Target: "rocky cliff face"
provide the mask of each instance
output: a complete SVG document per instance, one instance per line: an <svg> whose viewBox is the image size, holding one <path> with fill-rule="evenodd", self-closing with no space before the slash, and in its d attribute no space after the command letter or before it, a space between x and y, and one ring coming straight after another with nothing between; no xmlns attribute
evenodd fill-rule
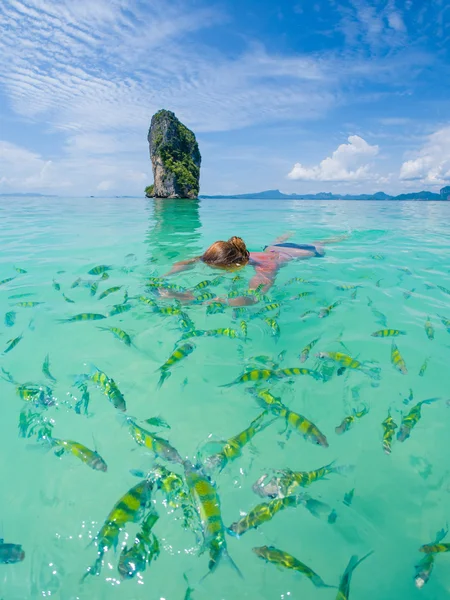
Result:
<svg viewBox="0 0 450 600"><path fill-rule="evenodd" d="M159 198L196 198L199 193L199 184L201 157L194 133L182 124L176 117L174 113L166 110L161 110L152 117L148 138L150 154L152 164L154 180L153 196Z"/></svg>
<svg viewBox="0 0 450 600"><path fill-rule="evenodd" d="M450 186L446 186L440 190L440 195L443 199L448 200L450 200Z"/></svg>

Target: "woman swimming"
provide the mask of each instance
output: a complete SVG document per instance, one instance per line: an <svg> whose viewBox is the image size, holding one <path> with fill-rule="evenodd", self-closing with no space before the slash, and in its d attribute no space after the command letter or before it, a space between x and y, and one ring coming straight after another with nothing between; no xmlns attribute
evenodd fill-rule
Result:
<svg viewBox="0 0 450 600"><path fill-rule="evenodd" d="M325 253L323 248L324 244L336 242L348 237L344 236L310 244L298 244L285 241L293 234L288 233L276 239L273 244L264 248L263 252L249 252L242 238L233 236L227 241L216 241L201 256L179 262L174 265L167 275L178 273L193 267L195 263L202 262L212 267L233 270L241 268L249 264L255 269L255 274L249 283L249 289L255 289L261 286L264 293L270 289L274 282L279 269L284 265L294 259L305 259L313 257L322 257ZM241 297L229 300L230 305L240 306L244 304L251 304L255 302L255 298L249 297ZM186 296L185 300L190 300Z"/></svg>

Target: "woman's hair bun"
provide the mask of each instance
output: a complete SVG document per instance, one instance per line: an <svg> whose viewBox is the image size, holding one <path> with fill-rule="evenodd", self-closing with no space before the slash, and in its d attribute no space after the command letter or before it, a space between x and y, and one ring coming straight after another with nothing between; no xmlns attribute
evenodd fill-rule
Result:
<svg viewBox="0 0 450 600"><path fill-rule="evenodd" d="M239 237L235 236L232 236L228 241L228 243L235 247L238 252L244 256L248 258L249 257L249 253L247 249L246 245L243 239Z"/></svg>

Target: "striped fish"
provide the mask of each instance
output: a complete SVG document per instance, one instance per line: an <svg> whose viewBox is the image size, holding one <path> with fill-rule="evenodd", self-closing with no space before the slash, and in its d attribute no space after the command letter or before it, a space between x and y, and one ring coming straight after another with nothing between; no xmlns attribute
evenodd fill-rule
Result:
<svg viewBox="0 0 450 600"><path fill-rule="evenodd" d="M239 329L241 330L242 336L244 339L245 340L247 339L248 329L247 321L241 321L239 325Z"/></svg>
<svg viewBox="0 0 450 600"><path fill-rule="evenodd" d="M107 271L111 270L112 268L111 266L103 265L99 265L89 270L88 273L90 275L101 275Z"/></svg>
<svg viewBox="0 0 450 600"><path fill-rule="evenodd" d="M216 296L217 295L211 292L206 292L203 294L195 297L193 301L194 304L200 304L209 300L213 300Z"/></svg>
<svg viewBox="0 0 450 600"><path fill-rule="evenodd" d="M114 305L110 311L109 310L108 315L109 317L114 316L118 314L123 314L121 313L127 312L132 309L132 305L127 303L121 303L123 304Z"/></svg>
<svg viewBox="0 0 450 600"><path fill-rule="evenodd" d="M17 306L27 308L32 308L41 304L43 304L43 302L29 301L25 301L23 302L19 302L14 304Z"/></svg>
<svg viewBox="0 0 450 600"><path fill-rule="evenodd" d="M407 374L408 372L405 362L398 348L395 343L392 343L391 352L391 361L393 365L399 372L403 374Z"/></svg>
<svg viewBox="0 0 450 600"><path fill-rule="evenodd" d="M94 470L98 470L103 472L107 472L107 465L103 458L95 451L91 450L82 444L74 441L57 439L50 436L47 440L55 450L55 455L59 457L66 453L69 453L79 459L88 466Z"/></svg>
<svg viewBox="0 0 450 600"><path fill-rule="evenodd" d="M171 355L164 364L160 367L161 375L158 385L158 388L161 387L164 382L171 374L169 369L191 354L195 350L195 345L190 343L186 343L178 347Z"/></svg>
<svg viewBox="0 0 450 600"><path fill-rule="evenodd" d="M297 300L302 299L306 297L310 296L314 294L314 292L304 291L292 297L291 300Z"/></svg>
<svg viewBox="0 0 450 600"><path fill-rule="evenodd" d="M152 433L141 427L131 418L127 418L131 435L138 445L144 446L158 457L162 458L170 462L182 464L183 460L177 450L166 440Z"/></svg>
<svg viewBox="0 0 450 600"><path fill-rule="evenodd" d="M258 381L266 381L278 378L277 372L273 370L265 369L254 369L244 373L231 383L222 385L219 387L230 387L237 384L244 383L252 383Z"/></svg>
<svg viewBox="0 0 450 600"><path fill-rule="evenodd" d="M106 317L105 315L94 313L81 313L67 319L63 319L59 321L65 323L74 322L89 321L105 319Z"/></svg>
<svg viewBox="0 0 450 600"><path fill-rule="evenodd" d="M88 379L100 387L113 405L117 409L123 412L126 412L126 404L124 396L120 391L115 381L109 377L102 371L96 368L90 375L83 375L78 381L78 383L82 382L87 379Z"/></svg>
<svg viewBox="0 0 450 600"><path fill-rule="evenodd" d="M99 330L105 331L109 331L118 339L124 343L128 346L132 346L132 341L130 336L123 330L119 328L115 327L98 327Z"/></svg>
<svg viewBox="0 0 450 600"><path fill-rule="evenodd" d="M430 341L434 340L435 332L434 328L431 322L429 317L428 317L425 323L425 331L427 336Z"/></svg>
<svg viewBox="0 0 450 600"><path fill-rule="evenodd" d="M225 310L226 305L221 302L213 302L207 306L206 313L207 315L214 314L220 314L224 312Z"/></svg>
<svg viewBox="0 0 450 600"><path fill-rule="evenodd" d="M362 558L358 560L358 558L356 555L352 556L344 573L341 579L336 600L348 600L350 595L350 585L353 573L357 566L363 561L371 555L374 551L371 551Z"/></svg>
<svg viewBox="0 0 450 600"><path fill-rule="evenodd" d="M293 368L286 368L276 371L276 376L279 378L289 377L303 375L308 375L312 377L317 380L321 380L322 376L316 371L310 369L304 368L295 367Z"/></svg>
<svg viewBox="0 0 450 600"><path fill-rule="evenodd" d="M158 557L160 552L158 539L152 533L152 529L159 518L158 514L151 509L143 521L140 531L136 535L133 543L128 549L127 545L123 548L118 561L118 571L123 579L130 579L143 572L150 563Z"/></svg>
<svg viewBox="0 0 450 600"><path fill-rule="evenodd" d="M440 285L437 285L438 288L443 292L448 295L450 295L450 290ZM1 284L3 282L0 282L0 286ZM5 281L7 281L6 279Z"/></svg>
<svg viewBox="0 0 450 600"><path fill-rule="evenodd" d="M24 335L21 335L17 337L8 341L7 343L7 347L4 351L3 354L5 354L9 352L14 349L21 340L22 340L23 336Z"/></svg>
<svg viewBox="0 0 450 600"><path fill-rule="evenodd" d="M105 298L109 295L122 289L123 286L115 286L105 290L99 295L98 300L101 300Z"/></svg>
<svg viewBox="0 0 450 600"><path fill-rule="evenodd" d="M4 279L0 281L0 286L8 283L14 280L16 278L14 277L11 277Z"/></svg>
<svg viewBox="0 0 450 600"><path fill-rule="evenodd" d="M263 524L269 521L279 512L289 507L296 507L300 502L297 496L289 496L287 497L278 499L274 499L266 503L260 503L251 510L243 517L237 521L231 524L227 531L229 534L238 538L251 529L256 529Z"/></svg>
<svg viewBox="0 0 450 600"><path fill-rule="evenodd" d="M279 339L280 335L280 328L278 323L275 319L271 318L266 318L265 317L264 322L270 327L272 335L277 340Z"/></svg>
<svg viewBox="0 0 450 600"><path fill-rule="evenodd" d="M299 359L300 357L300 362L303 363L308 359L310 352L320 339L321 338L316 338L315 340L311 341L308 345L304 347L300 354Z"/></svg>
<svg viewBox="0 0 450 600"><path fill-rule="evenodd" d="M353 414L348 416L344 418L340 425L335 428L336 434L340 435L348 431L355 422L357 418L361 418L369 413L368 409L364 407L364 409L358 412L353 410Z"/></svg>
<svg viewBox="0 0 450 600"><path fill-rule="evenodd" d="M198 291L203 289L211 285L211 280L204 280L196 284L192 289L192 291Z"/></svg>
<svg viewBox="0 0 450 600"><path fill-rule="evenodd" d="M406 335L406 332L404 331L393 329L383 329L375 332L370 335L373 337L396 337L402 335Z"/></svg>
<svg viewBox="0 0 450 600"><path fill-rule="evenodd" d="M216 489L209 478L198 467L194 467L189 460L184 462L185 477L188 488L201 522L205 547L209 549L210 560L208 565L210 573L214 571L223 558L227 558L241 577L242 576L238 568L232 560L228 553L224 526L221 513L220 502Z"/></svg>
<svg viewBox="0 0 450 600"><path fill-rule="evenodd" d="M63 292L62 295L64 299L67 303L74 303L76 302L66 296Z"/></svg>
<svg viewBox="0 0 450 600"><path fill-rule="evenodd" d="M395 433L395 431L398 427L389 412L388 416L386 418L382 423L383 431L383 449L386 454L391 454L391 449L392 443Z"/></svg>
<svg viewBox="0 0 450 600"><path fill-rule="evenodd" d="M404 416L401 423L400 428L397 434L397 441L402 442L409 438L413 429L421 418L421 408L423 404L430 404L440 399L441 398L432 398L420 402L413 406L409 412L409 413Z"/></svg>
<svg viewBox="0 0 450 600"><path fill-rule="evenodd" d="M153 483L146 479L137 484L133 487L123 496L119 500L115 505L107 517L95 540L98 550L98 557L94 564L88 568L83 578L83 580L89 575L99 575L100 573L104 554L112 547L116 550L118 543L119 536L127 523L136 522L140 520L145 509L150 505Z"/></svg>
<svg viewBox="0 0 450 600"><path fill-rule="evenodd" d="M329 316L332 310L341 304L341 301L337 301L335 302L329 306L321 309L319 313L319 318L324 318Z"/></svg>

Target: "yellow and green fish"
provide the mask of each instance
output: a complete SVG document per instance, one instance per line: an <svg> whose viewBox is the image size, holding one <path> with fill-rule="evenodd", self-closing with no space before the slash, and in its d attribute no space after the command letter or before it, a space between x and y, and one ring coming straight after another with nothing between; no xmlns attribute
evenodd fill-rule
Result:
<svg viewBox="0 0 450 600"><path fill-rule="evenodd" d="M98 300L101 300L105 298L111 294L116 292L122 289L123 286L114 286L105 290L99 295Z"/></svg>
<svg viewBox="0 0 450 600"><path fill-rule="evenodd" d="M14 277L11 277L4 279L0 281L0 286L8 283L14 280L16 278Z"/></svg>
<svg viewBox="0 0 450 600"><path fill-rule="evenodd" d="M109 310L108 315L109 317L114 316L118 314L121 314L128 311L132 309L132 305L127 303L121 303L123 304L114 305L110 311Z"/></svg>
<svg viewBox="0 0 450 600"><path fill-rule="evenodd" d="M134 577L139 573L143 573L148 565L159 556L160 552L158 538L151 532L159 517L155 510L150 510L148 514L144 519L140 530L136 535L133 543L129 548L125 546L120 555L118 563L118 571L123 579L130 579Z"/></svg>
<svg viewBox="0 0 450 600"><path fill-rule="evenodd" d="M92 374L81 376L80 381L88 379L100 387L116 409L126 413L126 404L125 399L114 380L110 378L102 371L95 368Z"/></svg>
<svg viewBox="0 0 450 600"><path fill-rule="evenodd" d="M409 412L403 418L401 422L400 428L397 434L397 440L402 442L409 438L412 430L417 424L421 417L421 408L423 404L430 404L440 399L441 398L432 398L420 402L413 406Z"/></svg>
<svg viewBox="0 0 450 600"><path fill-rule="evenodd" d="M329 316L333 309L340 305L341 301L338 300L332 304L327 307L321 309L318 316L320 318L324 318Z"/></svg>
<svg viewBox="0 0 450 600"><path fill-rule="evenodd" d="M43 304L43 302L31 301L24 301L22 302L18 302L14 304L17 306L27 308L32 308L37 306L41 304Z"/></svg>
<svg viewBox="0 0 450 600"><path fill-rule="evenodd" d="M406 332L401 330L391 329L383 329L375 332L370 335L373 337L396 337L402 335L406 335Z"/></svg>
<svg viewBox="0 0 450 600"><path fill-rule="evenodd" d="M82 444L80 443L69 440L63 440L50 437L46 439L55 450L55 455L59 457L66 453L71 454L80 460L94 470L97 470L105 472L107 471L107 465L103 458L95 451L91 450Z"/></svg>
<svg viewBox="0 0 450 600"><path fill-rule="evenodd" d="M300 362L303 363L308 359L310 352L320 339L321 338L316 338L315 340L311 341L308 345L304 347L300 354L299 359L300 357Z"/></svg>
<svg viewBox="0 0 450 600"><path fill-rule="evenodd" d="M272 336L276 338L278 340L280 336L280 328L278 323L275 319L271 318L265 318L264 321L270 328L272 333Z"/></svg>
<svg viewBox="0 0 450 600"><path fill-rule="evenodd" d="M129 426L130 433L137 444L145 447L155 454L155 456L162 458L170 462L181 464L183 461L177 450L166 440L156 435L141 427L131 418L127 418L127 422Z"/></svg>
<svg viewBox="0 0 450 600"><path fill-rule="evenodd" d="M120 533L125 528L126 524L131 522L136 523L141 519L144 512L151 503L151 496L153 487L153 483L146 479L133 486L124 496L122 496L108 515L103 525L95 539L98 550L98 557L94 564L88 568L83 578L83 580L89 575L99 575L104 555L111 547L117 548Z"/></svg>
<svg viewBox="0 0 450 600"><path fill-rule="evenodd" d="M430 359L429 357L425 359L419 371L419 376L422 377L423 377L425 373L428 366L428 363Z"/></svg>
<svg viewBox="0 0 450 600"><path fill-rule="evenodd" d="M360 369L363 367L362 363L348 355L340 352L319 352L316 356L320 359L328 359L332 360L337 363L346 368L353 369Z"/></svg>
<svg viewBox="0 0 450 600"><path fill-rule="evenodd" d="M278 379L277 371L266 369L254 369L244 373L235 380L228 384L224 384L219 387L230 387L237 384L244 383L253 383L257 381L267 381L273 379Z"/></svg>
<svg viewBox="0 0 450 600"><path fill-rule="evenodd" d="M450 333L450 319L448 319L445 317L438 315L441 320L441 321L446 328L448 333Z"/></svg>
<svg viewBox="0 0 450 600"><path fill-rule="evenodd" d="M266 427L270 423L264 424L264 420L267 415L267 411L265 411L256 417L248 427L240 433L226 441L220 451L206 458L204 462L206 467L210 469L217 469L221 471L226 467L228 463L234 460L242 455L242 451L245 445L249 443L257 433Z"/></svg>
<svg viewBox="0 0 450 600"><path fill-rule="evenodd" d="M322 588L328 588L334 586L327 585L318 574L306 565L288 553L278 549L273 546L264 546L260 547L254 547L252 550L258 557L274 565L298 572L304 575L313 583L315 587Z"/></svg>
<svg viewBox="0 0 450 600"><path fill-rule="evenodd" d="M394 421L392 417L389 413L385 420L382 422L383 432L383 449L386 454L391 454L392 448L392 442L395 434L395 430L399 427Z"/></svg>
<svg viewBox="0 0 450 600"><path fill-rule="evenodd" d="M201 522L204 542L204 546L208 548L210 557L209 566L209 572L213 572L217 567L221 559L227 558L238 573L242 577L238 568L232 560L228 553L225 535L225 529L222 518L219 496L215 487L209 478L204 474L200 468L194 467L190 461L186 460L184 463L185 477L188 488Z"/></svg>
<svg viewBox="0 0 450 600"><path fill-rule="evenodd" d="M281 369L276 371L276 377L281 378L297 376L302 375L308 375L312 377L317 380L321 380L322 378L321 374L317 371L310 369L304 368L294 367L292 368L287 368Z"/></svg>
<svg viewBox="0 0 450 600"><path fill-rule="evenodd" d="M112 269L112 267L107 265L99 265L89 270L88 273L90 275L101 275L106 272Z"/></svg>
<svg viewBox="0 0 450 600"><path fill-rule="evenodd" d="M226 305L221 302L212 302L207 306L206 313L207 315L216 314L222 314L225 310Z"/></svg>
<svg viewBox="0 0 450 600"><path fill-rule="evenodd" d="M427 336L430 341L434 340L435 334L435 330L431 322L429 317L428 317L425 323L425 331Z"/></svg>
<svg viewBox="0 0 450 600"><path fill-rule="evenodd" d="M240 337L239 332L234 329L230 328L220 328L218 329L208 330L203 333L207 337L228 337L232 339L237 339Z"/></svg>
<svg viewBox="0 0 450 600"><path fill-rule="evenodd" d="M395 343L392 343L391 352L391 362L398 371L403 374L407 374L408 372L405 362L398 348Z"/></svg>
<svg viewBox="0 0 450 600"><path fill-rule="evenodd" d="M175 350L163 365L160 367L161 375L158 385L158 388L161 387L165 380L171 375L170 370L171 367L177 364L191 354L194 350L196 346L191 343L186 343L175 349Z"/></svg>
<svg viewBox="0 0 450 600"><path fill-rule="evenodd" d="M368 414L369 410L366 408L360 411L353 411L353 414L348 416L344 418L340 425L335 428L336 434L340 435L348 431L355 422L357 418L358 419Z"/></svg>
<svg viewBox="0 0 450 600"><path fill-rule="evenodd" d="M269 521L279 512L289 507L296 507L300 502L297 496L289 496L287 497L274 499L266 503L261 503L256 506L240 519L232 524L227 530L228 533L238 538L251 529L256 529L261 525Z"/></svg>
<svg viewBox="0 0 450 600"><path fill-rule="evenodd" d="M123 330L119 328L115 327L99 327L97 328L103 331L109 331L118 339L124 343L128 346L132 346L132 340L129 334L128 334Z"/></svg>
<svg viewBox="0 0 450 600"><path fill-rule="evenodd" d="M79 313L81 314L74 315L74 316L67 319L61 319L60 322L68 323L70 322L74 322L89 321L105 319L106 317L107 316L101 314L95 313Z"/></svg>
<svg viewBox="0 0 450 600"><path fill-rule="evenodd" d="M371 551L362 558L358 560L358 558L356 555L352 556L344 573L339 584L338 593L335 600L348 600L350 595L350 585L353 573L357 566L372 554L374 553Z"/></svg>

